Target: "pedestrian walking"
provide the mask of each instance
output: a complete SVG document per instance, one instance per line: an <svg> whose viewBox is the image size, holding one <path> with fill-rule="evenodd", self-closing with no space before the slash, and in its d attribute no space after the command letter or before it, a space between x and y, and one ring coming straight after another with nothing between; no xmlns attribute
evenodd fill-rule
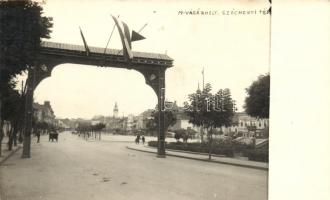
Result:
<svg viewBox="0 0 330 200"><path fill-rule="evenodd" d="M37 139L37 143L41 142L40 141L40 134L41 134L39 129L37 129L36 133Z"/></svg>
<svg viewBox="0 0 330 200"><path fill-rule="evenodd" d="M138 134L135 140L136 144L139 144L140 139L140 135Z"/></svg>
<svg viewBox="0 0 330 200"><path fill-rule="evenodd" d="M144 146L145 141L145 137L143 135L142 138L142 142Z"/></svg>

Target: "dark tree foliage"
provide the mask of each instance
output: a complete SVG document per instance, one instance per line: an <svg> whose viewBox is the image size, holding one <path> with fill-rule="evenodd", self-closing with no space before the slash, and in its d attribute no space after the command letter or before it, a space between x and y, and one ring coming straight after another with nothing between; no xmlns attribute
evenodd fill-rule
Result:
<svg viewBox="0 0 330 200"><path fill-rule="evenodd" d="M86 132L91 131L91 124L87 123L79 123L76 129L78 132Z"/></svg>
<svg viewBox="0 0 330 200"><path fill-rule="evenodd" d="M202 127L207 129L211 128L215 128L225 126L227 127L231 125L235 110L235 106L234 101L231 97L230 89L220 89L214 96L211 92L211 85L207 83L203 91L198 90L194 93L189 95L189 102L185 102L185 107L186 113L189 117L189 122L199 127Z"/></svg>
<svg viewBox="0 0 330 200"><path fill-rule="evenodd" d="M184 129L179 129L173 132L175 132L174 138L177 140L178 143L179 141L182 137L183 139L186 133L186 130Z"/></svg>
<svg viewBox="0 0 330 200"><path fill-rule="evenodd" d="M171 126L173 126L177 121L177 115L175 110L171 109L167 110L165 110L165 132ZM149 123L150 126L154 125L153 128L155 130L157 130L159 118L158 114L158 110L157 112L156 110L152 112L153 122L154 123Z"/></svg>
<svg viewBox="0 0 330 200"><path fill-rule="evenodd" d="M35 118L33 123L34 127L35 128L41 130L50 130L55 128L53 125L43 121L42 122L38 121L37 121Z"/></svg>
<svg viewBox="0 0 330 200"><path fill-rule="evenodd" d="M92 130L97 132L102 130L106 127L105 124L101 123L97 123L99 124L96 124L92 126Z"/></svg>
<svg viewBox="0 0 330 200"><path fill-rule="evenodd" d="M19 94L17 90L14 89L15 85L15 82L11 81L8 85L7 83L7 87L3 88L3 99L2 103L3 105L1 115L1 119L13 122L19 120L21 113L24 113L24 100L21 95L22 94Z"/></svg>
<svg viewBox="0 0 330 200"><path fill-rule="evenodd" d="M270 75L268 74L266 75L259 76L258 80L254 81L249 88L246 89L248 95L245 100L245 104L244 106L246 113L250 115L251 116L259 118L269 118L270 87Z"/></svg>
<svg viewBox="0 0 330 200"><path fill-rule="evenodd" d="M89 123L79 123L77 128L76 129L77 131L82 132L97 132L103 130L105 128L105 124L101 123L100 123L93 125Z"/></svg>
<svg viewBox="0 0 330 200"><path fill-rule="evenodd" d="M156 129L156 125L154 121L155 120L150 118L146 120L146 130L151 133L152 136L153 134Z"/></svg>
<svg viewBox="0 0 330 200"><path fill-rule="evenodd" d="M27 66L31 66L35 65L36 57L40 47L41 38L50 38L50 29L52 26L52 18L42 16L42 12L43 8L36 2L27 0L23 1L0 1L0 8L0 63L2 71L1 76L1 80L8 83L9 79L27 69Z"/></svg>

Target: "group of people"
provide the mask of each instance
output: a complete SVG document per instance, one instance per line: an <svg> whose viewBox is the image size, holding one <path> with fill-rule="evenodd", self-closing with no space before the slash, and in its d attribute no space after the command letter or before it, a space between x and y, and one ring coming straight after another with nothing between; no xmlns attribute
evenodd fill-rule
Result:
<svg viewBox="0 0 330 200"><path fill-rule="evenodd" d="M135 140L135 143L138 144L140 143L140 137L143 144L145 143L145 138L142 134L142 137L139 135L138 134Z"/></svg>

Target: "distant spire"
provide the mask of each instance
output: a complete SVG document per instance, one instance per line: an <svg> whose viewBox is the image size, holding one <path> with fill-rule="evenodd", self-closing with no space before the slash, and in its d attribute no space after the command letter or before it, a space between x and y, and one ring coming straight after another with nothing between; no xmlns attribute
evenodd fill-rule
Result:
<svg viewBox="0 0 330 200"><path fill-rule="evenodd" d="M198 86L197 90L200 91L200 83L198 81Z"/></svg>
<svg viewBox="0 0 330 200"><path fill-rule="evenodd" d="M118 111L118 107L117 102L115 102L114 111Z"/></svg>
<svg viewBox="0 0 330 200"><path fill-rule="evenodd" d="M116 101L115 104L113 111L113 117L116 118L118 117L118 106Z"/></svg>

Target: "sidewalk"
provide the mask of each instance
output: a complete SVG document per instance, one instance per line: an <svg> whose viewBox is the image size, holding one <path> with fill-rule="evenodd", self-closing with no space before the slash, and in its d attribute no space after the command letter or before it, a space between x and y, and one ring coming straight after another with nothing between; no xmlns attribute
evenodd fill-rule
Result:
<svg viewBox="0 0 330 200"><path fill-rule="evenodd" d="M2 142L2 147L1 151L2 155L0 157L0 165L1 165L11 156L21 148L21 144L17 144L16 148L13 144L12 150L10 151L8 151L7 140L4 138Z"/></svg>
<svg viewBox="0 0 330 200"><path fill-rule="evenodd" d="M208 155L204 154L198 154L200 153L181 151L175 150L171 150L167 149L166 152L166 156L171 156L183 158L196 160L215 163L226 164L243 167L258 169L264 170L268 170L268 163L253 161L237 159L238 158L231 158L219 156L212 156L211 160L208 159ZM156 154L158 149L144 145L131 144L131 145L126 146L127 149Z"/></svg>

